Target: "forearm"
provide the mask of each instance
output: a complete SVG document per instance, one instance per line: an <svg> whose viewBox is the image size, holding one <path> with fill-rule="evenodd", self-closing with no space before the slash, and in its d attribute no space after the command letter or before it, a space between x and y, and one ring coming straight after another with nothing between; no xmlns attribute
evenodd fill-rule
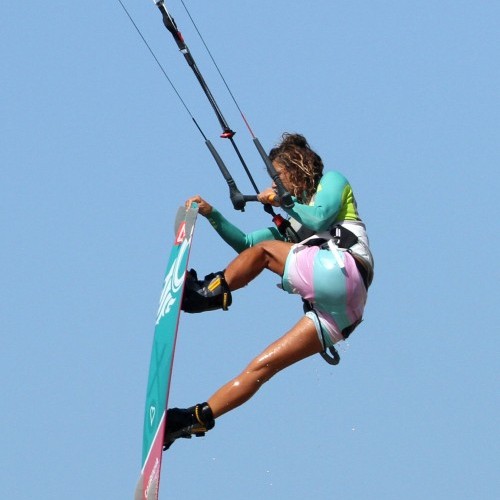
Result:
<svg viewBox="0 0 500 500"><path fill-rule="evenodd" d="M261 241L276 239L282 239L280 233L274 228L267 228L258 230L247 234L231 223L217 210L214 207L207 218L212 226L226 243L232 247L235 251L239 253Z"/></svg>

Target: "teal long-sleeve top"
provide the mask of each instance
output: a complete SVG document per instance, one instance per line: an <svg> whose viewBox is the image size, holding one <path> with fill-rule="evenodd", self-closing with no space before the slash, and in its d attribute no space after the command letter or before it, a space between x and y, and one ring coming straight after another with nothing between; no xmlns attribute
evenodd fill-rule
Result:
<svg viewBox="0 0 500 500"><path fill-rule="evenodd" d="M309 204L299 203L294 197L294 206L289 209L283 208L287 214L301 225L314 233L328 230L335 223L346 220L360 220L354 195L348 180L340 172L330 171L321 178L316 191ZM215 207L207 217L210 223L222 238L226 242L238 253L262 241L275 239L283 240L282 236L275 227L263 228L246 234L227 220Z"/></svg>

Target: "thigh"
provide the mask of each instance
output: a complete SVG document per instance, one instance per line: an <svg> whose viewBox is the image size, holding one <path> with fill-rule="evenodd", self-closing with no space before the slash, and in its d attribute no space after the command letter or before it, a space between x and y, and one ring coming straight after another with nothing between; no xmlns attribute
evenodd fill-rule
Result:
<svg viewBox="0 0 500 500"><path fill-rule="evenodd" d="M333 265L334 260L331 256L331 252L322 251L315 261L315 308L323 313L322 316L327 324L327 330L331 331L336 325L339 331L361 320L367 297L367 291L353 257L347 252L342 252L343 268Z"/></svg>
<svg viewBox="0 0 500 500"><path fill-rule="evenodd" d="M297 293L312 304L315 312L307 314L315 322L318 332L318 336L329 346L343 339L342 330L347 327L359 321L362 317L367 296L367 292L353 258L347 251L338 254L343 263L342 267L329 249L320 249L316 247L310 247L298 246L292 251L286 265L283 281L283 288L290 293Z"/></svg>

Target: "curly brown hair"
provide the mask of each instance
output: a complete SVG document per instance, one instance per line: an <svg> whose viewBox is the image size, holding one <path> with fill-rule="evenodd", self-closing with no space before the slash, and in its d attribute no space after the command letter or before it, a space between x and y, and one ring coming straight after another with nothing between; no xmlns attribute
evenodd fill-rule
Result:
<svg viewBox="0 0 500 500"><path fill-rule="evenodd" d="M320 156L311 149L305 137L299 134L293 133L284 133L279 144L270 151L269 156L270 160L280 163L286 171L292 186L291 194L297 198L300 203L308 203L311 199L315 192L320 179L321 179L324 166Z"/></svg>

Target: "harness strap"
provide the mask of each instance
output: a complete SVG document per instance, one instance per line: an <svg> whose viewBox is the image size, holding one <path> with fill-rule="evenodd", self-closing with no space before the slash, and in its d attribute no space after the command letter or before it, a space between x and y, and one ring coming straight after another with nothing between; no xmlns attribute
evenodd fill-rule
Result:
<svg viewBox="0 0 500 500"><path fill-rule="evenodd" d="M330 353L329 355L325 350L320 353L324 360L329 364L334 366L339 364L340 360L340 356L338 352L335 347L332 346L327 349L331 352Z"/></svg>

